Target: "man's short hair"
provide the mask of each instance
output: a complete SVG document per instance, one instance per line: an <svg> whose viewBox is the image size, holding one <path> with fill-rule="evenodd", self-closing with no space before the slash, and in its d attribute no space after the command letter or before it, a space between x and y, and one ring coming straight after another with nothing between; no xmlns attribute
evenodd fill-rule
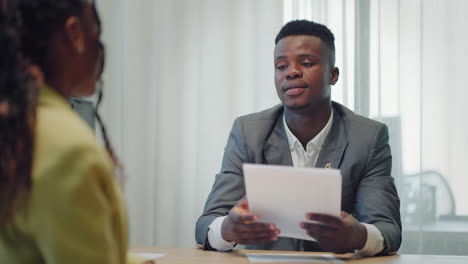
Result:
<svg viewBox="0 0 468 264"><path fill-rule="evenodd" d="M285 24L281 29L277 35L275 39L275 45L282 39L289 36L297 36L302 35L313 36L319 38L330 50L330 59L331 65L334 65L335 57L335 46L334 41L335 39L333 34L327 26L312 21L306 20L294 20Z"/></svg>

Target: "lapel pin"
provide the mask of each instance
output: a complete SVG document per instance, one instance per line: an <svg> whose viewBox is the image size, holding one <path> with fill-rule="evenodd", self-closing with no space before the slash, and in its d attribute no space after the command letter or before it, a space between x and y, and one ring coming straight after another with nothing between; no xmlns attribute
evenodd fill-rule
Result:
<svg viewBox="0 0 468 264"><path fill-rule="evenodd" d="M325 166L325 168L329 169L332 168L332 163L327 163Z"/></svg>

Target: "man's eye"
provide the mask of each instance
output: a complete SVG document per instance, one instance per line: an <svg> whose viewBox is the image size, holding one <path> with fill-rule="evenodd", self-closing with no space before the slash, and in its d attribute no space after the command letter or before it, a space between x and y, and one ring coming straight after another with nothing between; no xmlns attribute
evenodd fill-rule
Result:
<svg viewBox="0 0 468 264"><path fill-rule="evenodd" d="M280 65L276 67L278 70L282 70L286 69L286 65Z"/></svg>
<svg viewBox="0 0 468 264"><path fill-rule="evenodd" d="M309 62L305 62L301 64L304 66L307 67L311 67L315 64L310 62Z"/></svg>

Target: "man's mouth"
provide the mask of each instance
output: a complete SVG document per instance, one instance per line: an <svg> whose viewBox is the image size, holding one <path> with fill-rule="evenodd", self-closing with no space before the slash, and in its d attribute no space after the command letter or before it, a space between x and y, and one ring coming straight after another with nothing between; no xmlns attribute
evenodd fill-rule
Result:
<svg viewBox="0 0 468 264"><path fill-rule="evenodd" d="M299 86L294 86L286 87L283 89L286 95L292 96L301 94L307 87L306 85L297 85Z"/></svg>

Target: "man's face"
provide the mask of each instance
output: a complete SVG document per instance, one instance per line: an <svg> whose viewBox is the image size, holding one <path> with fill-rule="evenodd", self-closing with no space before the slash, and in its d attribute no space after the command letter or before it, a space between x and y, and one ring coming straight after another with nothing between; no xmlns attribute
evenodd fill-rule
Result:
<svg viewBox="0 0 468 264"><path fill-rule="evenodd" d="M329 64L329 50L325 44L317 37L300 35L301 36L289 36L280 40L276 46L274 52L275 78L275 84L278 95L284 106L292 110L303 110L312 109L330 100L330 85L335 84L338 78L338 69Z"/></svg>

